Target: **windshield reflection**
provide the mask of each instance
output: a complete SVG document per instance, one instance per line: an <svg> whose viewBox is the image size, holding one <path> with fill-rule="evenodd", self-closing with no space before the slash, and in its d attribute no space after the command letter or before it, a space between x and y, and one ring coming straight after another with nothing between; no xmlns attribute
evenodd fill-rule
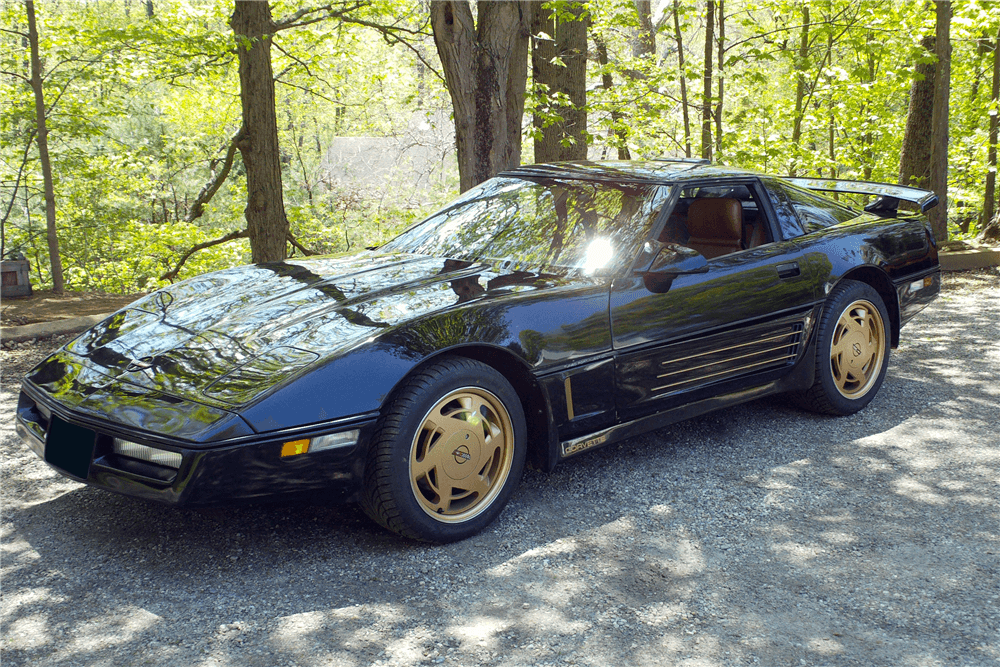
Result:
<svg viewBox="0 0 1000 667"><path fill-rule="evenodd" d="M484 260L506 262L513 268L550 267L581 269L588 273L607 274L618 270L632 258L636 248L648 231L659 208L658 186L650 184L499 177L488 181L450 206L404 232L383 247L383 251L425 254L470 262ZM466 287L472 294L478 288L470 283Z"/></svg>

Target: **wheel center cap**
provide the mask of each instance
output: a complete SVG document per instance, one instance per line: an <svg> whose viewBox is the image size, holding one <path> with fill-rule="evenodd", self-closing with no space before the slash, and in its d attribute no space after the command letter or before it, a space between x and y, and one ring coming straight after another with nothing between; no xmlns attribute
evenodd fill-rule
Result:
<svg viewBox="0 0 1000 667"><path fill-rule="evenodd" d="M863 334L857 333L850 336L847 340L843 341L843 352L844 362L848 367L856 369L864 365L869 357L866 353L870 350L870 343Z"/></svg>
<svg viewBox="0 0 1000 667"><path fill-rule="evenodd" d="M474 472L481 452L482 444L473 431L463 429L452 436L446 444L445 450L449 455L443 462L443 470L453 481L463 480Z"/></svg>
<svg viewBox="0 0 1000 667"><path fill-rule="evenodd" d="M455 457L455 462L461 465L471 460L471 455L467 446L461 445L451 453Z"/></svg>

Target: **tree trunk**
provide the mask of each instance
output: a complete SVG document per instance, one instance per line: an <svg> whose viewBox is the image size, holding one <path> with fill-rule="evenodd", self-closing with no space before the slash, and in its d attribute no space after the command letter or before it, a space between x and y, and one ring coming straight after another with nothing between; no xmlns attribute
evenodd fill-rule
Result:
<svg viewBox="0 0 1000 667"><path fill-rule="evenodd" d="M914 78L911 85L907 119L901 151L899 184L926 188L930 171L931 134L928 130L931 126L933 109L936 69L937 62L916 63ZM935 53L935 38L929 35L922 39L921 44L928 53Z"/></svg>
<svg viewBox="0 0 1000 667"><path fill-rule="evenodd" d="M836 101L831 88L831 94L828 101L829 114L828 123L828 154L830 162L830 174L831 178L837 178L838 172L836 160L835 139L836 120L835 115ZM834 44L834 37L831 33L828 38L827 55L827 62L831 62L831 56Z"/></svg>
<svg viewBox="0 0 1000 667"><path fill-rule="evenodd" d="M938 195L939 205L929 211L931 226L937 242L942 243L948 240L947 215L947 205L949 125L950 66L951 56L950 31L951 7L950 1L935 0L936 18L936 50L938 57L938 63L934 89L934 98L931 127L932 135L929 187Z"/></svg>
<svg viewBox="0 0 1000 667"><path fill-rule="evenodd" d="M717 17L718 28L717 49L718 60L717 67L718 91L718 98L714 113L715 123L716 160L722 153L722 123L724 99L724 79L723 72L725 53L725 29L724 0L718 0Z"/></svg>
<svg viewBox="0 0 1000 667"><path fill-rule="evenodd" d="M43 177L48 249L54 293L62 294L64 290L64 281L56 225L56 211L52 171L47 142L46 112L43 92L39 51L39 41L35 17L34 4L32 0L26 0L25 5L28 21L31 70L31 86L34 91L38 148Z"/></svg>
<svg viewBox="0 0 1000 667"><path fill-rule="evenodd" d="M610 113L612 125L609 136L614 136L619 160L630 160L631 156L628 148L626 131L621 124L622 118L613 102ZM607 91L611 91L614 85L611 73L607 70L609 59L606 44L599 35L594 34L593 38L595 45L598 62L602 70L602 87Z"/></svg>
<svg viewBox="0 0 1000 667"><path fill-rule="evenodd" d="M478 2L478 28L466 0L433 0L431 4L431 20L435 41L453 106L461 190L464 191L504 170L520 164L521 122L523 115L531 9L526 2Z"/></svg>
<svg viewBox="0 0 1000 667"><path fill-rule="evenodd" d="M866 113L868 108L867 101L860 109L862 116L869 116L864 125L865 130L861 138L863 148L864 164L863 171L865 181L871 180L876 157L874 153L874 135L871 114ZM874 83L876 75L876 63L872 44L875 35L870 31L866 34L866 56L868 63L868 77L865 83Z"/></svg>
<svg viewBox="0 0 1000 667"><path fill-rule="evenodd" d="M535 163L587 159L586 130L587 126L586 97L587 28L588 21L584 4L573 2L564 7L575 18L556 18L551 10L536 2L534 7L531 34L547 33L552 39L532 39L532 67L534 83L545 87L548 95L564 94L569 99L570 105L560 105L551 99L543 108L544 113L534 115L536 134L534 145ZM557 115L562 119L553 121L549 114ZM562 61L562 65L553 63L554 58Z"/></svg>
<svg viewBox="0 0 1000 667"><path fill-rule="evenodd" d="M979 90L985 74L982 68L975 67L973 73L974 77L971 86L968 100L972 104L976 104L979 96ZM992 48L990 38L986 31L983 31L982 36L976 39L977 48L976 49L976 59L981 61Z"/></svg>
<svg viewBox="0 0 1000 667"><path fill-rule="evenodd" d="M235 7L230 23L237 41L244 137L239 146L247 177L247 205L245 210L253 263L279 261L286 258L286 240L289 234L289 224L284 210L281 168L275 107L274 80L270 54L270 50L274 28L269 3L250 0L236 0Z"/></svg>
<svg viewBox="0 0 1000 667"><path fill-rule="evenodd" d="M639 22L639 28L632 41L633 56L637 58L652 57L655 65L656 51L656 28L652 20L652 5L651 0L634 0Z"/></svg>
<svg viewBox="0 0 1000 667"><path fill-rule="evenodd" d="M712 160L712 92L714 49L715 0L708 0L707 4L705 24L705 36L704 83L702 105L702 137L701 154L702 158Z"/></svg>
<svg viewBox="0 0 1000 667"><path fill-rule="evenodd" d="M684 50L681 28L679 18L679 0L674 0L673 5L673 14L675 33L675 39L677 44L678 56L678 65L681 100L683 116L685 144L685 155L690 158L692 156L691 145L691 131L689 113L689 106L686 82L686 78Z"/></svg>
<svg viewBox="0 0 1000 667"><path fill-rule="evenodd" d="M804 113L804 104L806 89L806 74L809 51L809 38L810 20L809 7L805 4L802 8L802 25L799 48L794 68L796 72L796 86L795 109L792 136L793 154L789 172L792 177L796 176L798 161L798 153L801 141L801 132Z"/></svg>
<svg viewBox="0 0 1000 667"><path fill-rule="evenodd" d="M996 186L998 127L1000 116L1000 74L1000 30L993 46L992 99L994 108L990 116L988 159L988 166L985 189L982 225L982 238L994 241L1000 241L1000 216L996 215L995 197Z"/></svg>

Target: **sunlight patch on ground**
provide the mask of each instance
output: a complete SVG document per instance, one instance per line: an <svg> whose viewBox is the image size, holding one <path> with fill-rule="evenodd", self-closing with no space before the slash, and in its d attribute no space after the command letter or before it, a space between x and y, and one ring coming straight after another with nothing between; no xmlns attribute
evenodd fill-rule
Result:
<svg viewBox="0 0 1000 667"><path fill-rule="evenodd" d="M892 483L896 493L915 501L925 503L939 505L948 505L949 499L944 496L937 493L928 485L908 477L903 477L893 481Z"/></svg>
<svg viewBox="0 0 1000 667"><path fill-rule="evenodd" d="M663 552L675 554L673 558L659 558L655 559L663 567L677 577L692 577L704 571L706 567L705 558L701 551L699 544L694 540L674 534L657 536L650 541L660 548Z"/></svg>
<svg viewBox="0 0 1000 667"><path fill-rule="evenodd" d="M326 612L312 611L292 615L278 619L278 627L274 634L276 639L290 641L296 640L303 635L317 633L324 627Z"/></svg>
<svg viewBox="0 0 1000 667"><path fill-rule="evenodd" d="M47 605L60 604L67 601L66 596L53 595L50 588L45 586L25 589L12 594L4 592L3 599L3 617L8 618L23 608L28 608L33 605Z"/></svg>
<svg viewBox="0 0 1000 667"><path fill-rule="evenodd" d="M811 561L825 554L826 550L796 542L788 541L790 542L777 543L773 545L772 550L778 557L788 563L796 565L809 565Z"/></svg>
<svg viewBox="0 0 1000 667"><path fill-rule="evenodd" d="M574 552L578 547L577 541L573 538L561 538L554 541L529 550L490 569L488 573L495 576L509 576L514 574L529 561L548 558Z"/></svg>
<svg viewBox="0 0 1000 667"><path fill-rule="evenodd" d="M509 622L490 616L478 615L465 620L465 622L451 625L451 632L456 636L484 647L495 645L495 636L509 627Z"/></svg>
<svg viewBox="0 0 1000 667"><path fill-rule="evenodd" d="M111 616L85 622L75 627L73 631L73 640L58 654L60 659L66 659L82 653L96 653L116 645L124 645L142 640L141 635L148 632L155 626L163 622L163 618L145 609L124 606Z"/></svg>
<svg viewBox="0 0 1000 667"><path fill-rule="evenodd" d="M11 624L6 634L6 642L11 648L24 649L41 647L53 639L49 631L46 614L35 613L25 617L17 619Z"/></svg>
<svg viewBox="0 0 1000 667"><path fill-rule="evenodd" d="M853 543L857 541L857 538L853 535L844 531L824 531L819 534L820 538L829 543L837 545L845 545Z"/></svg>
<svg viewBox="0 0 1000 667"><path fill-rule="evenodd" d="M817 653L824 656L832 656L844 653L844 647L840 642L826 637L810 639L806 644L810 651Z"/></svg>

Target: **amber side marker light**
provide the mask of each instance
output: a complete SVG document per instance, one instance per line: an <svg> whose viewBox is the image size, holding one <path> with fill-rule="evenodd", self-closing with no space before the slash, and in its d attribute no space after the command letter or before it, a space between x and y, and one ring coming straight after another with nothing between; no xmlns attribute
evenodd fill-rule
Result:
<svg viewBox="0 0 1000 667"><path fill-rule="evenodd" d="M281 458L293 456L307 453L309 451L310 439L302 439L283 443L281 451Z"/></svg>
<svg viewBox="0 0 1000 667"><path fill-rule="evenodd" d="M353 446L357 442L360 432L359 428L346 431L319 436L309 439L296 440L283 443L281 453L281 458L344 447Z"/></svg>
<svg viewBox="0 0 1000 667"><path fill-rule="evenodd" d="M916 292L924 288L930 287L933 283L933 276L928 276L921 280L912 282L909 286L909 292Z"/></svg>

